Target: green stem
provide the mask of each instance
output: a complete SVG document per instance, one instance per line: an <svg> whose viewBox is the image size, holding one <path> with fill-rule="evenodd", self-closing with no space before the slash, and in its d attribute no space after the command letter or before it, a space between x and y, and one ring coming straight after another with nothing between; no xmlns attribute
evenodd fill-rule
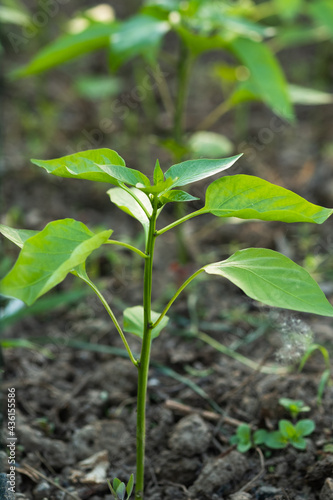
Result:
<svg viewBox="0 0 333 500"><path fill-rule="evenodd" d="M202 120L197 127L197 130L207 130L213 126L218 120L219 118L229 111L232 107L232 105L230 101L226 100L227 101L224 101L219 105Z"/></svg>
<svg viewBox="0 0 333 500"><path fill-rule="evenodd" d="M203 214L207 212L203 209L200 209L187 215L181 218L159 230L156 233L157 237L169 230L192 218Z"/></svg>
<svg viewBox="0 0 333 500"><path fill-rule="evenodd" d="M144 273L144 286L143 295L144 317L144 328L140 360L138 366L138 383L137 406L137 461L135 497L136 500L143 500L144 490L144 473L146 422L146 403L148 376L150 357L152 327L151 316L152 275L154 249L156 238L157 198L155 197L153 201L153 210L150 221L147 241L146 246L146 255Z"/></svg>
<svg viewBox="0 0 333 500"><path fill-rule="evenodd" d="M180 287L173 296L170 300L165 308L159 317L156 321L152 326L152 328L155 328L160 322L166 314L170 308L173 303L189 283L205 270L204 268L201 268L187 279Z"/></svg>
<svg viewBox="0 0 333 500"><path fill-rule="evenodd" d="M188 48L186 46L183 41L180 41L180 53L178 65L178 83L177 96L175 105L174 122L174 138L176 142L181 143L183 138L183 118L187 95L188 87L188 82L190 73L190 69L192 64L192 58Z"/></svg>
<svg viewBox="0 0 333 500"><path fill-rule="evenodd" d="M123 342L130 359L134 366L138 367L139 362L135 359L124 334L113 312L104 297L95 285L89 278L85 271L84 272L81 268L80 272L74 273L79 277L88 284L99 298L106 310L114 324Z"/></svg>
<svg viewBox="0 0 333 500"><path fill-rule="evenodd" d="M108 244L112 244L124 247L136 253L142 257L147 259L147 255L143 252L137 248L129 244L115 240L107 240L106 243Z"/></svg>
<svg viewBox="0 0 333 500"><path fill-rule="evenodd" d="M127 192L139 205L142 209L146 215L149 220L151 217L151 216L144 205L141 201L135 194L132 189L131 189L123 183L119 183L119 186Z"/></svg>

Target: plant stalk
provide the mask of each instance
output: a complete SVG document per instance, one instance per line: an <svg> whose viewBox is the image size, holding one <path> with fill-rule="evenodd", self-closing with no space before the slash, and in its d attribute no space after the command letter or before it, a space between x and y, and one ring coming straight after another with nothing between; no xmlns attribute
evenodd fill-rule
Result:
<svg viewBox="0 0 333 500"><path fill-rule="evenodd" d="M188 83L192 61L192 57L189 50L186 46L183 41L180 41L180 55L178 65L178 84L176 101L175 105L174 122L174 131L173 129L174 140L178 143L182 143L184 133L183 126L183 118L187 95Z"/></svg>
<svg viewBox="0 0 333 500"><path fill-rule="evenodd" d="M140 359L138 365L138 382L137 405L137 420L136 459L136 477L135 500L143 500L144 496L144 472L145 448L146 426L146 400L151 344L151 333L152 329L151 312L152 279L153 261L154 249L156 238L157 198L153 199L153 210L149 225L149 231L146 246L146 255L144 271L144 286L143 295L144 317L144 329Z"/></svg>

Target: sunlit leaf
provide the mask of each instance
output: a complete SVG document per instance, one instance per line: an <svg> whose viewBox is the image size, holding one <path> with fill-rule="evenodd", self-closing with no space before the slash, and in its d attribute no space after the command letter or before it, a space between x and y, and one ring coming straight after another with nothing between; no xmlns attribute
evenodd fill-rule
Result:
<svg viewBox="0 0 333 500"><path fill-rule="evenodd" d="M15 297L30 305L39 297L61 282L75 267L84 262L89 255L107 241L113 231L109 230L95 234L82 223L71 219L65 219L49 223L42 231L26 240L14 266L0 283L0 289L2 294Z"/></svg>
<svg viewBox="0 0 333 500"><path fill-rule="evenodd" d="M184 191L178 190L170 190L161 197L161 200L163 204L165 204L169 202L188 202L192 201L199 200L199 198L195 197Z"/></svg>
<svg viewBox="0 0 333 500"><path fill-rule="evenodd" d="M204 267L205 271L209 274L215 274L227 278L251 298L271 306L333 317L333 308L318 285L312 278L308 272L285 256L272 250L256 248L250 248L237 252L227 259Z"/></svg>
<svg viewBox="0 0 333 500"><path fill-rule="evenodd" d="M231 154L234 149L232 142L225 136L214 132L204 131L200 131L191 135L188 141L188 145L193 154L197 157L215 158L220 157Z"/></svg>
<svg viewBox="0 0 333 500"><path fill-rule="evenodd" d="M95 181L111 183L118 186L121 182L133 186L139 184L145 186L150 186L149 179L139 171L126 167L123 159L113 150L103 148L101 149L84 151L62 157L57 159L47 160L40 160L32 159L31 162L45 169L47 172L60 177L84 179Z"/></svg>
<svg viewBox="0 0 333 500"><path fill-rule="evenodd" d="M25 241L32 236L36 235L39 231L32 230L18 229L12 228L3 224L0 224L0 233L2 234L11 241L15 244L21 248L22 248Z"/></svg>
<svg viewBox="0 0 333 500"><path fill-rule="evenodd" d="M321 224L333 213L333 209L328 209L311 203L291 191L254 176L244 175L237 175L233 176L226 176L216 180L207 189L205 206L201 212L209 212L218 217L238 217L242 219L257 219L269 221L298 222L308 222Z"/></svg>
<svg viewBox="0 0 333 500"><path fill-rule="evenodd" d="M317 0L314 2L310 2L307 6L309 12L314 18L320 26L325 26L332 36L333 32L333 4L331 0Z"/></svg>
<svg viewBox="0 0 333 500"><path fill-rule="evenodd" d="M181 186L204 179L218 173L231 167L242 155L238 155L228 158L215 160L211 159L206 159L190 160L171 166L165 173L165 179L171 178L173 181L171 187Z"/></svg>
<svg viewBox="0 0 333 500"><path fill-rule="evenodd" d="M126 213L132 216L142 224L147 234L149 225L149 220L146 214L142 208L136 200L127 192L121 188L111 188L107 193L110 197L111 201ZM141 202L144 206L149 214L150 216L152 212L152 206L150 201L147 195L140 190L134 188L130 188L135 195Z"/></svg>
<svg viewBox="0 0 333 500"><path fill-rule="evenodd" d="M309 105L320 105L329 104L333 102L333 94L317 90L296 85L289 84L288 89L290 96L291 100L294 104Z"/></svg>

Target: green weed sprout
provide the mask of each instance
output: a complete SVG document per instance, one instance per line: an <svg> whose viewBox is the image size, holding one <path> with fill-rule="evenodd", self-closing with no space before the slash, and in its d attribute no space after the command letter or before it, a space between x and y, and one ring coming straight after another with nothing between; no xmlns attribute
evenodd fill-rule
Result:
<svg viewBox="0 0 333 500"><path fill-rule="evenodd" d="M325 388L329 381L331 373L330 358L328 350L323 346L319 344L311 344L303 356L300 363L299 368L300 372L303 368L307 361L314 352L318 350L322 355L324 360L325 368L323 372L318 386L317 397L317 404L321 405L324 392Z"/></svg>
<svg viewBox="0 0 333 500"><path fill-rule="evenodd" d="M119 480L118 478L114 478L114 479L111 486L111 481L107 480L111 492L115 499L116 500L129 500L130 497L132 493L134 486L134 476L132 473L131 475L127 485Z"/></svg>
<svg viewBox="0 0 333 500"><path fill-rule="evenodd" d="M236 434L230 438L231 444L236 444L239 452L244 453L253 448L264 445L273 449L282 449L290 445L298 449L304 450L306 447L306 441L304 437L309 435L314 431L315 427L313 420L307 419L298 421L295 426L289 420L279 420L279 430L270 432L264 429L258 429L252 434L251 427L247 424L243 424L237 427Z"/></svg>
<svg viewBox="0 0 333 500"><path fill-rule="evenodd" d="M109 183L113 187L107 191L112 203L141 223L145 238L145 248L141 249L127 243L111 238L112 229L93 232L83 223L70 218L50 222L42 231L15 229L1 224L0 230L4 235L21 248L17 261L0 283L1 294L17 298L30 305L62 281L70 272L82 280L94 291L104 306L123 342L129 357L138 373L137 412L137 447L135 500L144 500L144 469L146 430L146 400L151 344L168 322L167 312L180 294L195 278L204 273L227 278L252 299L272 306L333 317L333 308L318 285L306 270L278 252L262 248L249 248L238 251L225 260L205 265L188 277L165 306L162 312L152 311L153 269L154 251L157 238L190 219L208 213L221 218L234 217L267 221L322 223L332 214L333 210L314 205L293 192L251 175L225 176L213 181L207 188L204 206L161 228L157 226L158 217L166 204L190 202L198 199L179 188L219 173L230 168L240 156L214 160L210 159L189 160L173 165L164 173L157 160L151 182L148 177L139 171L127 167L124 160L114 151L104 148L77 153L53 160L31 160L34 164L57 176ZM97 249L105 245L122 247L139 255L143 264L143 303L124 310L122 326L98 287L89 277L86 270L86 259ZM141 351L138 359L133 355L126 333L134 334L142 340ZM124 489L117 480L112 487L118 496Z"/></svg>
<svg viewBox="0 0 333 500"><path fill-rule="evenodd" d="M305 403L301 400L294 400L287 398L280 398L279 400L279 404L289 411L292 418L296 418L300 412L305 412L310 411L310 407L303 404Z"/></svg>
<svg viewBox="0 0 333 500"><path fill-rule="evenodd" d="M247 452L250 448L255 447L261 445L265 442L266 437L268 433L265 429L259 429L255 431L252 436L251 427L247 424L243 424L238 427L235 435L231 437L230 442L237 445L237 450L242 453Z"/></svg>
<svg viewBox="0 0 333 500"><path fill-rule="evenodd" d="M279 430L267 434L265 441L266 446L275 449L281 449L286 447L291 444L294 448L304 450L306 447L306 441L304 437L309 435L313 432L315 428L315 424L312 420L308 419L304 419L299 421L294 426L289 420L279 420Z"/></svg>

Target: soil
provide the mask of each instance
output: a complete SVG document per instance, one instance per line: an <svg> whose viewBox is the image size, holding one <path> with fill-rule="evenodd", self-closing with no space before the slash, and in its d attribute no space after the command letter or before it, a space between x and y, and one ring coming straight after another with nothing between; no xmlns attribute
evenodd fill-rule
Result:
<svg viewBox="0 0 333 500"><path fill-rule="evenodd" d="M234 285L212 278L194 283L174 304L167 329L153 342L147 408L146 500L333 500L333 383L329 377L320 402L318 396L325 364L318 350L299 372L299 361L311 338L333 355L333 321L323 317L275 310L249 300ZM103 308L91 294L86 294L69 278L51 295L60 303L54 309L44 302L39 311L32 310L3 330L2 338L33 340L37 348L9 348L3 350L5 371L2 386L5 402L8 388L16 388L16 499L27 500L112 499L105 479L116 477L126 481L135 470L136 370L124 356L121 343ZM104 114L99 105L74 97L68 68L57 73L57 80L43 76L44 92L28 111L28 104L39 95L40 83L35 79L6 88L9 101L4 113L9 132L5 132L5 158L2 171L3 216L1 222L37 230L55 218L73 217L92 227L112 227L115 237L141 244L137 224L109 204L105 186L49 177L28 166L28 157L56 157L67 153L66 147L76 148L82 141L82 130L95 130ZM187 263L179 264L176 235L170 231L156 247L154 309L161 310L184 279L201 265L225 258L238 249L252 246L276 249L311 270L332 302L333 221L318 227L255 222L225 224L211 216L189 221L183 233L188 250ZM261 106L252 106L245 141L238 138L232 121L217 124L214 131L228 134L246 154L231 173L251 173L290 188L314 202L333 207L332 109L298 107L297 127L280 123L266 142L262 130L272 130L273 116ZM317 425L303 452L290 446L281 450L253 449L242 455L229 440L242 422L253 428L277 429L279 420L290 416L279 403L281 396L302 401L311 409L298 418L311 418ZM90 274L103 288L116 313L141 302L141 270L139 261L127 253L117 251L108 254L100 252L90 266ZM166 170L171 158L137 125L116 120L116 132L104 135L99 145L116 149L131 167L150 173L157 155ZM205 82L198 71L197 87L190 94L187 129L217 100L214 92L204 93ZM250 368L206 343L202 332L258 364L257 369ZM169 206L161 216L161 227L175 219ZM198 183L190 192L203 200L206 183ZM161 115L157 124L163 134L168 126L167 116ZM17 252L5 242L3 252L13 260ZM4 473L8 473L6 446L1 453ZM100 62L88 58L87 66L98 71ZM129 340L134 351L139 352L139 341L135 338ZM203 202L194 202L191 208L199 208ZM0 493L5 479L0 474Z"/></svg>

